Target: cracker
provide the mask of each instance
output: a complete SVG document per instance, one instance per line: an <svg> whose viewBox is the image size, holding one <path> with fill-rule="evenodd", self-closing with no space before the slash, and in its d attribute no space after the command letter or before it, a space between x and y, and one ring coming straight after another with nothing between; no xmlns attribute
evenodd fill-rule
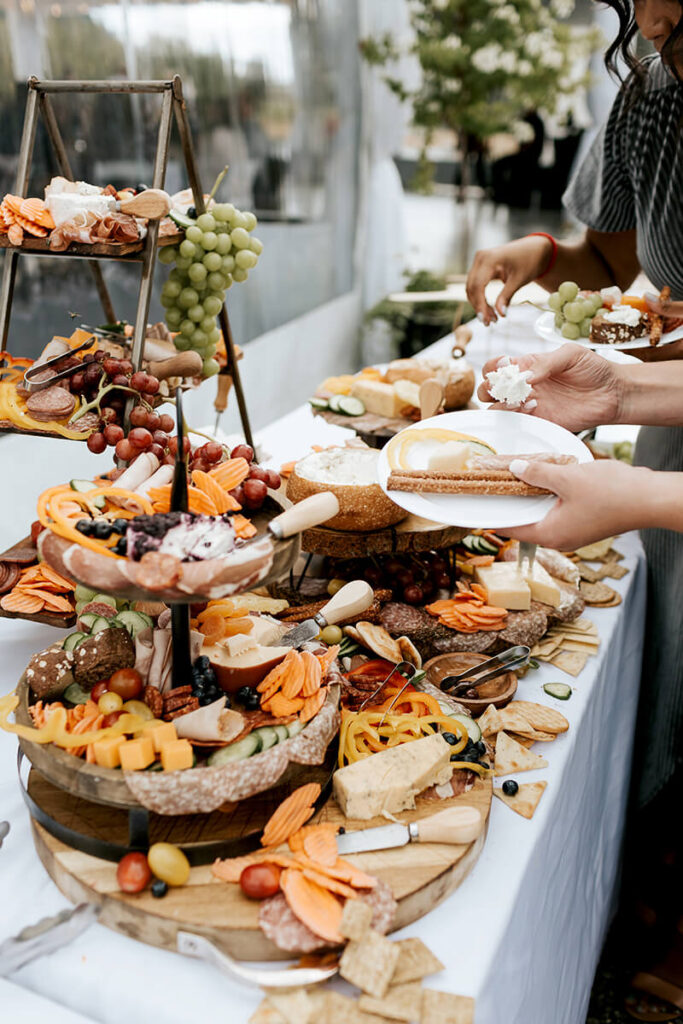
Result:
<svg viewBox="0 0 683 1024"><path fill-rule="evenodd" d="M396 664L403 660L403 654L397 641L382 627L366 621L358 621L356 625L356 631L360 635L362 644L376 654Z"/></svg>
<svg viewBox="0 0 683 1024"><path fill-rule="evenodd" d="M505 730L508 732L515 732L522 735L533 737L535 731L535 727L528 719L525 712L522 708L517 706L517 702L514 702L498 712L499 722L499 727L498 731Z"/></svg>
<svg viewBox="0 0 683 1024"><path fill-rule="evenodd" d="M280 1014L288 1024L309 1024L312 1019L313 1005L306 990L302 988L280 992L273 991L268 993L267 1000Z"/></svg>
<svg viewBox="0 0 683 1024"><path fill-rule="evenodd" d="M576 549L574 553L582 559L593 561L601 560L605 558L611 550L615 537L610 537Z"/></svg>
<svg viewBox="0 0 683 1024"><path fill-rule="evenodd" d="M474 1018L475 1001L471 998L452 994L431 989L425 989L423 993L422 1014L420 1018L420 1024L473 1024Z"/></svg>
<svg viewBox="0 0 683 1024"><path fill-rule="evenodd" d="M499 714L495 706L490 704L478 720L478 725L481 730L483 735L492 735L499 731L502 727L499 721Z"/></svg>
<svg viewBox="0 0 683 1024"><path fill-rule="evenodd" d="M589 655L593 655L597 653L599 646L598 642L570 639L562 641L561 650L568 651L575 651L585 653Z"/></svg>
<svg viewBox="0 0 683 1024"><path fill-rule="evenodd" d="M339 970L340 976L369 995L382 999L388 988L399 958L398 946L371 928L361 941L352 940L348 942L340 961Z"/></svg>
<svg viewBox="0 0 683 1024"><path fill-rule="evenodd" d="M356 1001L335 991L326 991L322 1005L316 1018L316 1024L355 1024L365 1024L362 1014Z"/></svg>
<svg viewBox="0 0 683 1024"><path fill-rule="evenodd" d="M577 566L582 581L595 582L599 581L604 574L599 570L594 569L590 566L583 562L578 561Z"/></svg>
<svg viewBox="0 0 683 1024"><path fill-rule="evenodd" d="M421 1014L422 994L422 984L418 981L389 987L383 999L377 999L367 995L362 995L359 1000L359 1007L362 1011L376 1014L383 1018L388 1018L408 1022L419 1021Z"/></svg>
<svg viewBox="0 0 683 1024"><path fill-rule="evenodd" d="M544 768L548 766L547 760L539 755L533 753L518 743L502 730L497 735L494 763L495 770L494 775L498 777L524 771Z"/></svg>
<svg viewBox="0 0 683 1024"><path fill-rule="evenodd" d="M539 703L521 700L513 702L525 718L536 730L552 733L559 733L566 732L569 728L569 723L566 717L554 708Z"/></svg>
<svg viewBox="0 0 683 1024"><path fill-rule="evenodd" d="M588 658L588 654L571 651L565 651L559 653L551 659L551 663L558 668L575 677L579 675L586 665Z"/></svg>
<svg viewBox="0 0 683 1024"><path fill-rule="evenodd" d="M610 562L606 566L605 577L616 579L620 579L627 575L629 571L625 566Z"/></svg>
<svg viewBox="0 0 683 1024"><path fill-rule="evenodd" d="M510 737L515 740L518 744L522 746L526 749L530 748L536 740L531 737L524 737L514 733L509 733ZM553 740L555 737L553 735Z"/></svg>
<svg viewBox="0 0 683 1024"><path fill-rule="evenodd" d="M592 602L592 606L598 608L610 608L615 607L621 604L622 600L621 596L616 592L615 592L613 597L609 600L598 602Z"/></svg>
<svg viewBox="0 0 683 1024"><path fill-rule="evenodd" d="M356 899L347 899L344 906L339 932L344 938L361 941L369 929L372 921L373 914L372 907L366 902Z"/></svg>
<svg viewBox="0 0 683 1024"><path fill-rule="evenodd" d="M441 972L445 967L420 938L408 938L395 942L399 949L399 958L391 980L392 986L413 981L418 981L432 974Z"/></svg>
<svg viewBox="0 0 683 1024"><path fill-rule="evenodd" d="M268 999L264 999L259 1005L252 1015L249 1017L248 1024L288 1024L287 1019L270 1003Z"/></svg>
<svg viewBox="0 0 683 1024"><path fill-rule="evenodd" d="M533 817L544 791L547 786L546 781L531 783L521 784L515 796L509 796L503 792L502 788L493 788L493 794L520 815L528 819Z"/></svg>
<svg viewBox="0 0 683 1024"><path fill-rule="evenodd" d="M603 602L611 600L617 592L606 584L599 582L593 583L582 581L580 585L580 591L587 604L599 604Z"/></svg>

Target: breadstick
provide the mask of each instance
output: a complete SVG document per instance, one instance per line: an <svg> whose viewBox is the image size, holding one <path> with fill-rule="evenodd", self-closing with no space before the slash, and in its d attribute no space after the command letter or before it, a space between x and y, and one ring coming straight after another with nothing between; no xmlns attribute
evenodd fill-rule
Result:
<svg viewBox="0 0 683 1024"><path fill-rule="evenodd" d="M663 317L658 314L652 314L651 317L649 337L650 346L656 347L661 339L663 327ZM659 298L659 303L665 303L669 301L671 293L670 287L666 284L662 289Z"/></svg>

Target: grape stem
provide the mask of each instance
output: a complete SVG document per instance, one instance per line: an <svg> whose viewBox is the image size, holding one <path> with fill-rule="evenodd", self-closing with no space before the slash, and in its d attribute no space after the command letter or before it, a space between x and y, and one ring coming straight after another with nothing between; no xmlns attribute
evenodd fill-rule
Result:
<svg viewBox="0 0 683 1024"><path fill-rule="evenodd" d="M139 392L132 388L113 384L104 384L100 383L97 395L89 402L82 405L77 412L71 419L72 423L77 421L88 412L96 408L99 413L101 411L100 404L103 397L111 391L116 390L128 393L139 397L142 404L146 406L151 412L152 408L141 397Z"/></svg>
<svg viewBox="0 0 683 1024"><path fill-rule="evenodd" d="M228 171L230 165L225 165L222 171L218 175L215 181L211 191L209 194L209 201L213 200L216 193Z"/></svg>

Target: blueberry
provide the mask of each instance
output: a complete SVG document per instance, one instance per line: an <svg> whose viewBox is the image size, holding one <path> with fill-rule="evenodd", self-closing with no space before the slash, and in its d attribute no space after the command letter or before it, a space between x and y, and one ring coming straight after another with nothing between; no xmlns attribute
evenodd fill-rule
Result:
<svg viewBox="0 0 683 1024"><path fill-rule="evenodd" d="M139 193L147 190L148 186L143 183L138 183L136 187L136 193Z"/></svg>
<svg viewBox="0 0 683 1024"><path fill-rule="evenodd" d="M258 710L260 706L260 694L256 691L252 690L248 697L243 698L244 707L248 710Z"/></svg>
<svg viewBox="0 0 683 1024"><path fill-rule="evenodd" d="M126 538L121 537L116 544L113 549L115 553L121 556L127 556L127 542Z"/></svg>
<svg viewBox="0 0 683 1024"><path fill-rule="evenodd" d="M484 741L480 740L475 746L480 755L486 755L486 745Z"/></svg>
<svg viewBox="0 0 683 1024"><path fill-rule="evenodd" d="M208 684L215 687L217 686L217 679L216 674L213 668L209 667L203 671L204 677L207 683Z"/></svg>
<svg viewBox="0 0 683 1024"><path fill-rule="evenodd" d="M205 672L211 668L210 660L208 656L199 656L195 661L193 667L201 672Z"/></svg>
<svg viewBox="0 0 683 1024"><path fill-rule="evenodd" d="M125 534L129 524L128 520L122 518L118 518L113 521L111 525L113 531L121 535Z"/></svg>
<svg viewBox="0 0 683 1024"><path fill-rule="evenodd" d="M253 691L252 687L245 686L238 689L236 696L241 703L247 700Z"/></svg>
<svg viewBox="0 0 683 1024"><path fill-rule="evenodd" d="M90 536L92 532L92 528L94 524L88 519L80 519L76 524L76 529L84 535L86 536Z"/></svg>
<svg viewBox="0 0 683 1024"><path fill-rule="evenodd" d="M165 896L168 890L168 884L160 879L155 879L151 887L152 896L156 898L161 898Z"/></svg>
<svg viewBox="0 0 683 1024"><path fill-rule="evenodd" d="M510 796L515 796L517 793L519 788L518 783L514 780L508 780L503 783L502 788L504 794Z"/></svg>
<svg viewBox="0 0 683 1024"><path fill-rule="evenodd" d="M198 696L200 706L202 707L210 705L214 702L214 698L208 694L202 693L202 695Z"/></svg>
<svg viewBox="0 0 683 1024"><path fill-rule="evenodd" d="M106 540L112 535L112 528L110 523L103 520L98 520L92 526L92 533L96 539Z"/></svg>
<svg viewBox="0 0 683 1024"><path fill-rule="evenodd" d="M457 738L455 734L446 732L442 734L443 738L449 745L453 745L457 743Z"/></svg>

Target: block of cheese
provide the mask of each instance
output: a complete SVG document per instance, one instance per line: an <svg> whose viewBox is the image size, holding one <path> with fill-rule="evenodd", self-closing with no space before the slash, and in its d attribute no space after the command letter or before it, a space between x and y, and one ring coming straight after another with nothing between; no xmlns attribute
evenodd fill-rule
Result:
<svg viewBox="0 0 683 1024"><path fill-rule="evenodd" d="M367 412L377 415L392 418L399 416L401 408L405 405L397 394L392 385L376 381L363 379L358 379L353 382L351 389L351 395L360 399L363 403Z"/></svg>
<svg viewBox="0 0 683 1024"><path fill-rule="evenodd" d="M256 650L259 646L259 641L250 634L237 634L220 641L220 642L227 652L228 656L234 657L251 650Z"/></svg>
<svg viewBox="0 0 683 1024"><path fill-rule="evenodd" d="M120 764L120 758L119 749L126 741L124 735L111 737L93 742L93 751L96 764L101 767L110 768L117 768Z"/></svg>
<svg viewBox="0 0 683 1024"><path fill-rule="evenodd" d="M560 606L562 598L559 586L542 565L535 561L530 574L524 565L524 576L530 588L533 599L556 608Z"/></svg>
<svg viewBox="0 0 683 1024"><path fill-rule="evenodd" d="M193 748L188 739L178 739L165 743L161 748L160 755L162 766L164 771L171 771L187 769L193 767Z"/></svg>
<svg viewBox="0 0 683 1024"><path fill-rule="evenodd" d="M515 562L496 562L489 566L475 568L475 578L487 591L489 605L505 608L509 610L529 610L531 602L531 588L519 571Z"/></svg>
<svg viewBox="0 0 683 1024"><path fill-rule="evenodd" d="M441 734L435 733L426 737L387 749L341 768L335 772L333 781L334 795L342 811L347 818L366 820L379 816L385 811L392 813L415 806L415 796L430 786L443 784L451 778L450 747Z"/></svg>
<svg viewBox="0 0 683 1024"><path fill-rule="evenodd" d="M120 745L119 750L120 761L122 769L131 771L136 770L142 770L149 766L155 759L155 754L152 739L148 736L143 736L127 741Z"/></svg>
<svg viewBox="0 0 683 1024"><path fill-rule="evenodd" d="M146 722L140 731L141 735L150 737L155 751L159 752L164 744L178 739L176 729L173 722L166 722L158 719L154 719Z"/></svg>
<svg viewBox="0 0 683 1024"><path fill-rule="evenodd" d="M460 472L467 469L469 461L475 450L466 442L456 441L448 441L439 445L433 455L429 458L428 469L435 472Z"/></svg>

